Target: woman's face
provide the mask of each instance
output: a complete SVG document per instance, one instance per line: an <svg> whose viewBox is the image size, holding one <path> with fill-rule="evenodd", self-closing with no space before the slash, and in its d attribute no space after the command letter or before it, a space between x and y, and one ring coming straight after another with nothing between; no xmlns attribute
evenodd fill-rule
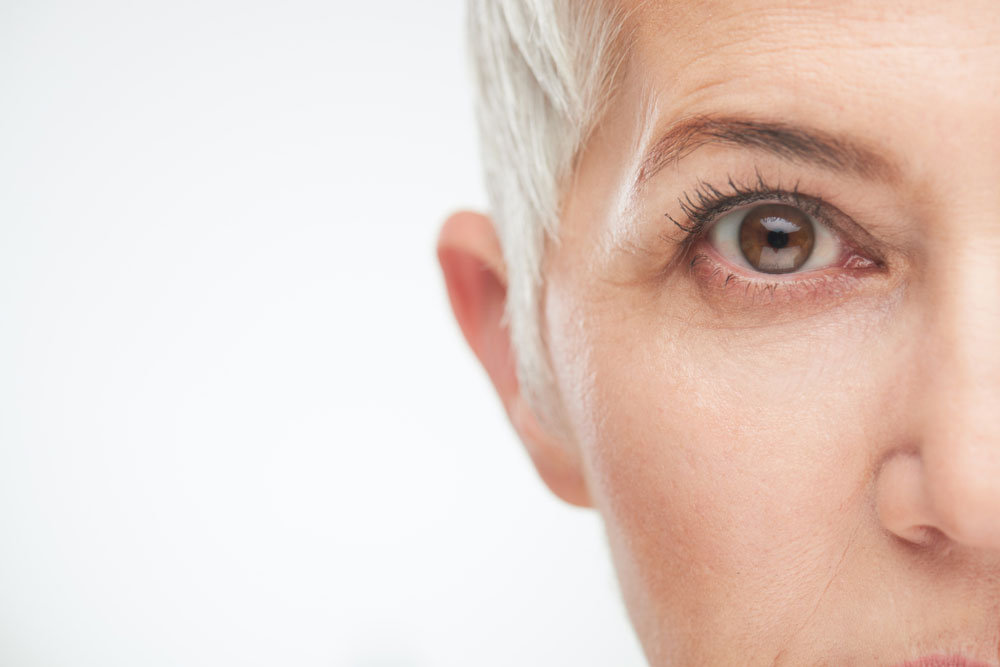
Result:
<svg viewBox="0 0 1000 667"><path fill-rule="evenodd" d="M936 654L996 663L1000 638L1000 6L994 1L677 1L635 3L635 43L610 114L588 142L567 199L560 240L546 251L545 336L592 502L603 514L630 613L653 664L892 665ZM921 665L966 664L928 660Z"/></svg>

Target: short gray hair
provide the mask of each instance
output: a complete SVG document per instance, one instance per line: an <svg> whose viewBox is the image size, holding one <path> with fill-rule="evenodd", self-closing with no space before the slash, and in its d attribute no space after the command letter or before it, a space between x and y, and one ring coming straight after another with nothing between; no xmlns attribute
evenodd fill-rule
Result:
<svg viewBox="0 0 1000 667"><path fill-rule="evenodd" d="M620 37L623 22L621 12L603 0L469 0L469 32L477 82L477 113L482 157L492 216L504 254L507 271L507 307L505 315L517 364L518 379L527 399L546 422L554 418L554 382L541 334L540 292L543 284L542 263L546 240L556 238L561 207L561 197L581 147L602 114L621 61Z"/></svg>

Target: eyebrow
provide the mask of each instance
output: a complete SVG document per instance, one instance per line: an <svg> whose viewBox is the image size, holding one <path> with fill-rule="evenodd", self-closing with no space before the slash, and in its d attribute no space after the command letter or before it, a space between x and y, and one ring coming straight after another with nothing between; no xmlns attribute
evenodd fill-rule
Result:
<svg viewBox="0 0 1000 667"><path fill-rule="evenodd" d="M761 151L789 161L812 164L830 170L848 172L857 176L890 181L896 178L899 168L877 152L858 141L818 130L786 123L761 121L745 118L702 115L682 119L655 143L642 160L634 188L637 189L668 165L675 164L703 145L716 144Z"/></svg>

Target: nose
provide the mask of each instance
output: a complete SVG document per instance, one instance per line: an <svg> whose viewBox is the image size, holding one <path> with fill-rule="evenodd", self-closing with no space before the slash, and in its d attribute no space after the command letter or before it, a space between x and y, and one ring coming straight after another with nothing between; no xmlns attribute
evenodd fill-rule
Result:
<svg viewBox="0 0 1000 667"><path fill-rule="evenodd" d="M911 447L891 456L880 471L878 507L882 524L898 536L913 543L924 543L941 534L953 543L1000 553L1000 247L985 252L981 249L952 256L951 270L927 290L918 309L923 322L919 339L914 343L911 362L913 371Z"/></svg>

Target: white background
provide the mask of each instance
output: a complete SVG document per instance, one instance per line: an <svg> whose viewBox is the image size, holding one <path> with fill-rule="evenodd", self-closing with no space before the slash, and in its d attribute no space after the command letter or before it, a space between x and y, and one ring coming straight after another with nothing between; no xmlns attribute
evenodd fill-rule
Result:
<svg viewBox="0 0 1000 667"><path fill-rule="evenodd" d="M598 518L559 503L541 486L451 318L432 251L437 227L449 210L485 203L477 165L460 0L370 2L209 0L52 2L0 0L0 666L154 665L537 666L626 666L643 664L622 608Z"/></svg>

